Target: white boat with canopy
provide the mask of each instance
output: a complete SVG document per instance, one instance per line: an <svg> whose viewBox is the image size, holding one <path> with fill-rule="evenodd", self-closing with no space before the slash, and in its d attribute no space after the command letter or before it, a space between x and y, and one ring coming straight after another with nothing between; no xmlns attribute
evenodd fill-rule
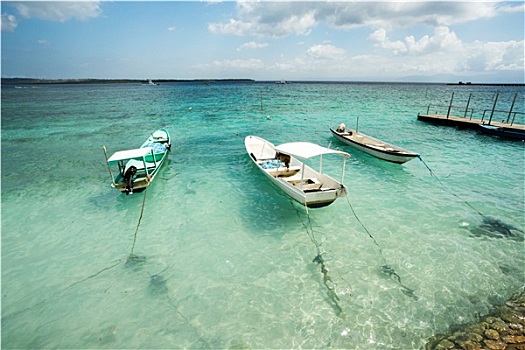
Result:
<svg viewBox="0 0 525 350"><path fill-rule="evenodd" d="M247 136L245 140L245 147L252 160L267 178L290 197L301 204L314 208L326 206L334 202L337 198L345 196L348 192L343 184L345 166L348 153L327 148L308 142L295 142L282 144L277 146L257 136ZM322 172L323 155L337 155L343 157L342 169L340 182ZM319 171L315 170L304 162L315 157L320 157Z"/></svg>
<svg viewBox="0 0 525 350"><path fill-rule="evenodd" d="M131 194L134 192L139 192L145 189L152 183L160 168L166 159L171 147L170 138L168 131L164 129L159 129L150 135L148 139L137 149L126 150L115 152L108 160L105 146L103 147L109 172L111 177L113 187L127 194ZM116 169L116 176L112 175Z"/></svg>

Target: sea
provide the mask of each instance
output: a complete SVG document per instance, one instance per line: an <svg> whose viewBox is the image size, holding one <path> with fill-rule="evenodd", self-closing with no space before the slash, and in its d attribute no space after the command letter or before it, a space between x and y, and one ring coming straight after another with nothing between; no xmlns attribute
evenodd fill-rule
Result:
<svg viewBox="0 0 525 350"><path fill-rule="evenodd" d="M484 115L525 125L525 87L394 83L306 82L275 83L246 81L166 83L155 86L136 84L50 84L1 87L1 347L7 349L333 349L424 349L429 338L477 320L524 288L525 143L451 127L430 124L417 120L417 114L436 113L480 118ZM251 134L277 144L304 140L349 153L343 180L349 194L324 208L306 208L287 197L260 173L245 150L244 139ZM151 186L145 191L127 196L112 187L105 157L117 151L137 148L158 128L167 128L172 138L171 154ZM328 129L340 124L418 153L420 157L401 165L381 161L335 140ZM322 170L338 180L341 176L341 157L324 156ZM318 169L319 158L308 162Z"/></svg>

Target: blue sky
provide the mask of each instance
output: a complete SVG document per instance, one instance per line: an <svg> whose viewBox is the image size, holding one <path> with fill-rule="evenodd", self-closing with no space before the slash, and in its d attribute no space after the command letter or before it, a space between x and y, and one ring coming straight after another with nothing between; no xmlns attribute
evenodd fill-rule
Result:
<svg viewBox="0 0 525 350"><path fill-rule="evenodd" d="M161 1L157 2L135 1L89 2L1 1L2 77L138 79L203 79L246 78L258 80L306 80L471 82L524 82L524 2L438 1L379 2L317 1L225 1L195 2Z"/></svg>

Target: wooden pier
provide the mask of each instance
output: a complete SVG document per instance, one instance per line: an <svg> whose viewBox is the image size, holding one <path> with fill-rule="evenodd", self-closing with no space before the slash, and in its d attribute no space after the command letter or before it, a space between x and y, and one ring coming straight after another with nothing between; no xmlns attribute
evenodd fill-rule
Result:
<svg viewBox="0 0 525 350"><path fill-rule="evenodd" d="M522 140L525 141L525 125L517 123L515 123L516 117L520 120L524 119L525 113L521 112L513 111L514 105L518 94L516 94L509 110L507 111L496 110L496 106L499 94L499 91L495 97L492 109L483 111L483 115L481 119L473 118L473 109L469 105L472 95L470 95L466 106L460 108L465 114L461 117L451 115L452 108L458 106L453 106L452 102L454 98L454 93L452 93L452 97L448 106L438 106L428 105L426 114L418 113L417 120L443 125L456 127L462 129L474 129L484 133L512 139ZM432 107L446 107L448 111L446 115L436 113L431 115L429 112Z"/></svg>
<svg viewBox="0 0 525 350"><path fill-rule="evenodd" d="M418 114L417 118L422 121L429 122L436 124L451 126L461 128L478 129L480 125L490 125L507 129L514 130L520 130L525 132L525 125L517 124L510 124L503 122L491 121L490 124L486 121L478 119L469 118L453 116L450 116L435 114L426 115Z"/></svg>

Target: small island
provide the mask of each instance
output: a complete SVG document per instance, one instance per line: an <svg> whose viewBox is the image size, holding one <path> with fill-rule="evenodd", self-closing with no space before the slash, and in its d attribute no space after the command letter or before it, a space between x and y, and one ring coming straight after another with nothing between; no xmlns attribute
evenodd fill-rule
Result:
<svg viewBox="0 0 525 350"><path fill-rule="evenodd" d="M457 83L447 83L447 85L451 85L468 86L525 86L525 84L521 83L480 83L464 82L460 81Z"/></svg>

